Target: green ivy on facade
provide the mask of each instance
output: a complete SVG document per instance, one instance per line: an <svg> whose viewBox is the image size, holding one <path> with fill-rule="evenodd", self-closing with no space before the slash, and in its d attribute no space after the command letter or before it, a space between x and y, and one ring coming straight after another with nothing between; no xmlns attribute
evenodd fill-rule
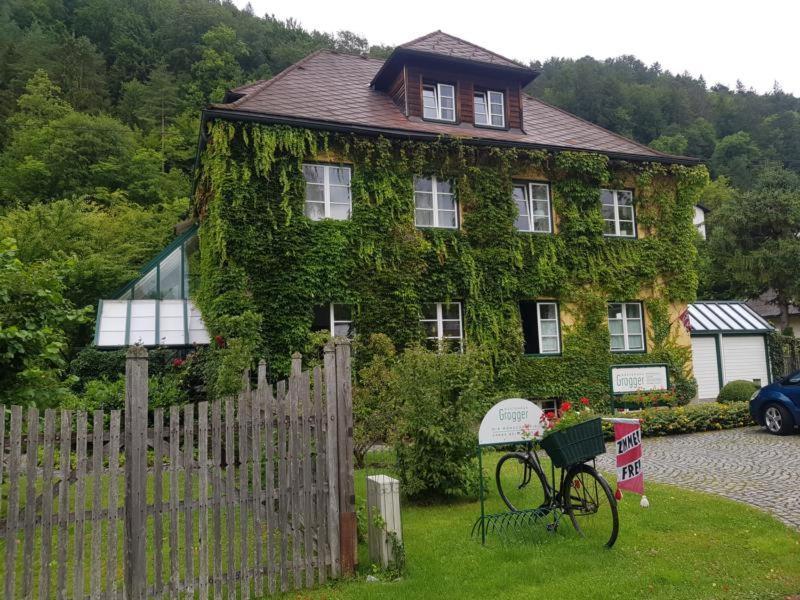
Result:
<svg viewBox="0 0 800 600"><path fill-rule="evenodd" d="M386 332L400 348L421 340L420 303L456 300L463 302L467 352L479 348L491 357L498 390L536 398L588 396L604 401L608 396L608 366L620 362L667 362L678 385L689 386L690 350L675 342L666 303L694 301L697 283L693 206L709 175L704 167L614 161L600 154L480 147L445 137L433 142L403 141L218 120L210 124L195 199L195 211L201 222L201 276L197 299L218 350L215 388L220 394L236 388L241 369L263 355L277 376L286 372L291 351L306 349L315 306L336 302L354 306L354 325L359 334ZM301 165L323 154L352 165L352 218L347 221L312 221L304 216L305 185ZM523 356L519 300L555 297L575 314L575 324L562 327L562 355L546 357ZM414 226L413 175L432 175L453 181L464 217L459 230L419 229ZM535 171L550 180L553 208L558 220L557 235L521 233L515 229L516 208L512 198L512 178ZM611 354L606 319L606 302L629 300L654 297L645 301L648 337L653 349L646 354ZM598 188L635 188L636 221L648 234L639 239L604 238Z"/></svg>

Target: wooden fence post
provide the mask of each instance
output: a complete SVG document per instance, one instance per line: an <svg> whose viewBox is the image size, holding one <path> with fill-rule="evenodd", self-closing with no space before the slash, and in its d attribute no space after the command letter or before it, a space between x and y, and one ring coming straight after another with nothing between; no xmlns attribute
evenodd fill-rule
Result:
<svg viewBox="0 0 800 600"><path fill-rule="evenodd" d="M338 426L338 475L340 522L340 545L342 572L346 575L353 575L357 561L357 526L355 508L353 442L352 384L351 377L351 349L349 339L337 339L335 346Z"/></svg>
<svg viewBox="0 0 800 600"><path fill-rule="evenodd" d="M125 587L128 600L145 600L147 585L147 569L145 548L146 536L146 442L148 395L148 353L144 346L131 346L126 356L125 440Z"/></svg>
<svg viewBox="0 0 800 600"><path fill-rule="evenodd" d="M335 349L333 341L329 341L324 348L325 410L327 419L325 432L326 436L326 451L328 492L328 516L327 520L328 530L328 543L330 551L331 575L334 579L341 573L340 550L339 490L338 481L338 427L336 371L336 364Z"/></svg>

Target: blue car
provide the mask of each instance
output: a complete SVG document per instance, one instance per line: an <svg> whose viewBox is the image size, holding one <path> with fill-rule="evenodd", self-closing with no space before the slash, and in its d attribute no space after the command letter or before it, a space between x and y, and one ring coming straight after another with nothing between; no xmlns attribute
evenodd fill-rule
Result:
<svg viewBox="0 0 800 600"><path fill-rule="evenodd" d="M800 425L800 370L761 388L751 396L749 407L751 415L758 424L764 426L771 433L778 435L787 435Z"/></svg>

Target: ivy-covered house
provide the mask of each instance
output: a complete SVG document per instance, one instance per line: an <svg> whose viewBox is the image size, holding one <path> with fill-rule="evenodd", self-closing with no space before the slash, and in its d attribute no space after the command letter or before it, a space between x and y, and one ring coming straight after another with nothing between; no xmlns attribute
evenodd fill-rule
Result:
<svg viewBox="0 0 800 600"><path fill-rule="evenodd" d="M680 394L693 396L690 339L679 318L696 292L694 205L708 172L693 159L662 154L543 102L522 91L540 72L438 30L398 47L386 61L323 50L308 56L271 79L230 90L222 102L204 109L194 203L200 241L199 284L195 299L212 338L218 339L221 365L241 367L256 356L267 356L274 370L285 371L291 351L308 349L311 331L326 330L342 335L385 333L400 347L422 342L448 350L486 353L502 389L542 401L583 395L608 397L608 367L613 363L668 362Z"/></svg>

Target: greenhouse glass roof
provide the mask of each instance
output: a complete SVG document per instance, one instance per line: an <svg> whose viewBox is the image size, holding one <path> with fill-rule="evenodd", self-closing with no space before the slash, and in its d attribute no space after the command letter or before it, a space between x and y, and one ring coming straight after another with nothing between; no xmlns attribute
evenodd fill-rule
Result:
<svg viewBox="0 0 800 600"><path fill-rule="evenodd" d="M190 269L198 249L197 226L195 225L179 236L153 260L141 269L139 277L119 290L112 299L99 301L94 342L97 347L111 348L139 344L146 346L185 346L209 343L209 337L198 310L189 298L191 280Z"/></svg>

